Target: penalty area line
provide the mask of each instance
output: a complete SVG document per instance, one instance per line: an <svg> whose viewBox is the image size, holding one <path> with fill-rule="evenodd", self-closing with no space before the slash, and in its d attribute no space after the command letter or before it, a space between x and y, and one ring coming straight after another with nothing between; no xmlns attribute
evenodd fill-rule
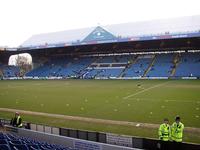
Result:
<svg viewBox="0 0 200 150"><path fill-rule="evenodd" d="M150 90L164 85L169 82L171 81L168 81L160 84L158 84L156 85L143 90L137 92L127 96L123 97L123 99L127 99L134 96L145 92Z"/></svg>

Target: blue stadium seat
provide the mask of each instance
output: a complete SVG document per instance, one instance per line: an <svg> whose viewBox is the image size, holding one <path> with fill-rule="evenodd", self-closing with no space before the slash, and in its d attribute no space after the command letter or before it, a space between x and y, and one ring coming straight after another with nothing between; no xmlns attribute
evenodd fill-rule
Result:
<svg viewBox="0 0 200 150"><path fill-rule="evenodd" d="M173 54L159 54L161 55L156 55L156 57L155 62L151 68L151 69L146 76L151 77L168 77L170 76L173 64Z"/></svg>
<svg viewBox="0 0 200 150"><path fill-rule="evenodd" d="M2 135L4 134L0 135L0 139L5 139L4 135Z"/></svg>
<svg viewBox="0 0 200 150"><path fill-rule="evenodd" d="M27 146L23 144L9 144L11 149L12 150L29 150Z"/></svg>
<svg viewBox="0 0 200 150"><path fill-rule="evenodd" d="M176 70L175 76L180 77L200 77L200 53L184 53L180 55L180 61Z"/></svg>
<svg viewBox="0 0 200 150"><path fill-rule="evenodd" d="M0 139L0 144L8 144L8 143L6 139Z"/></svg>
<svg viewBox="0 0 200 150"><path fill-rule="evenodd" d="M8 133L4 133L0 132L0 137L2 137L2 139L0 139L0 150L53 150L75 150L72 148L70 148L54 144L50 144L46 142L39 141L24 137L19 137L19 136Z"/></svg>
<svg viewBox="0 0 200 150"><path fill-rule="evenodd" d="M126 71L124 76L127 77L142 77L144 73L148 67L152 59L153 58L150 58L142 57L138 59L136 63L132 64Z"/></svg>
<svg viewBox="0 0 200 150"><path fill-rule="evenodd" d="M171 76L174 65L173 59L175 54L157 54L154 62L152 66L150 66L153 59L152 55L134 55L126 56L128 55L120 56L113 56L93 57L67 58L63 57L57 58L52 58L45 63L40 65L40 67L34 69L26 74L26 76L35 77L61 77L65 78L72 77L79 78L83 78L108 77L106 78L113 77L119 77L123 72L123 77L141 77L145 75L148 77L167 77ZM180 55L180 61L177 66L175 76L180 77L187 76L193 76L200 77L200 53L184 53ZM13 72L18 72L12 67L7 67L6 71L4 71L6 76L14 76ZM151 70L147 71L148 67ZM10 71L14 69L16 71Z"/></svg>
<svg viewBox="0 0 200 150"><path fill-rule="evenodd" d="M12 149L8 146L10 145L5 144L0 144L0 150L10 150Z"/></svg>
<svg viewBox="0 0 200 150"><path fill-rule="evenodd" d="M21 144L23 143L19 140L12 140L8 142L11 144Z"/></svg>
<svg viewBox="0 0 200 150"><path fill-rule="evenodd" d="M39 150L41 148L36 144L27 144L27 146L29 149L30 150Z"/></svg>
<svg viewBox="0 0 200 150"><path fill-rule="evenodd" d="M19 67L15 66L1 65L0 68L3 74L3 76L7 78L8 77L18 77L20 73L20 71Z"/></svg>

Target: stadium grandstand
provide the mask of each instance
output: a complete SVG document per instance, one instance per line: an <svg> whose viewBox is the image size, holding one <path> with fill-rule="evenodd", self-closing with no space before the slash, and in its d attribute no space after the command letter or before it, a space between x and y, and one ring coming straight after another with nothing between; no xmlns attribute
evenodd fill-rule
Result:
<svg viewBox="0 0 200 150"><path fill-rule="evenodd" d="M0 51L0 77L2 80L17 79L105 79L194 79L200 79L200 15L170 19L130 23L118 24L106 26L101 26L65 31L34 35L28 39L17 48L6 48ZM105 133L82 131L70 129L57 128L33 124L26 129L11 128L8 124L6 124L0 133L0 149L13 149L26 150L30 149L34 150L39 149L74 150L82 149L85 150L89 149L94 150L109 150L113 149L118 150L122 149L126 150L137 149L155 149L158 142L152 139L134 138L118 138L118 136ZM31 55L33 68L22 75L19 66L8 65L9 58L13 55L21 54L26 53ZM199 149L199 145L183 143L186 149L190 148L195 150ZM121 144L120 139L124 142L128 142L128 144ZM55 128L58 135L53 134ZM129 94L125 99L131 96ZM42 108L44 104L40 104ZM87 99L83 101L87 102ZM114 111L117 112L116 108Z"/></svg>
<svg viewBox="0 0 200 150"><path fill-rule="evenodd" d="M199 16L192 16L173 19L121 24L106 26L100 26L75 30L65 31L35 35L34 35L23 43L15 50L10 51L9 47L6 51L1 51L1 59L0 74L4 77L19 77L19 69L14 66L9 66L6 64L11 55L25 52L30 54L33 59L33 70L25 74L25 77L40 77L81 78L85 79L102 78L150 78L159 77L163 78L184 77L200 77L199 39L200 33Z"/></svg>

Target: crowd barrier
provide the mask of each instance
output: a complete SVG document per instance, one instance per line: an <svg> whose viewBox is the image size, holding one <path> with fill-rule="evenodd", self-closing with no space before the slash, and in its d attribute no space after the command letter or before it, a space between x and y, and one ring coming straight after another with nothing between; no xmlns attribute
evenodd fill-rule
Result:
<svg viewBox="0 0 200 150"><path fill-rule="evenodd" d="M74 139L78 139L86 141L90 141L112 145L116 145L125 147L143 149L154 150L159 148L160 142L159 140L146 138L134 137L122 135L108 133L96 132L79 130L66 128L54 127L39 124L29 123L24 123L26 129L36 132L45 133L49 135L54 135L72 138ZM179 148L180 146L182 150L200 150L200 143L198 144L186 143L184 142L179 144ZM177 146L177 143L171 142L166 142L165 144L171 149L172 149ZM10 122L9 120L1 119L1 123L4 124L9 124Z"/></svg>

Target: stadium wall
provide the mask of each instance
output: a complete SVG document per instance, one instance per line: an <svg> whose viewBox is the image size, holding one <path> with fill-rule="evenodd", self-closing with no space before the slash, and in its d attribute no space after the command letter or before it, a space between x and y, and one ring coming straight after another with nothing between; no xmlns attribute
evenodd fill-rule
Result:
<svg viewBox="0 0 200 150"><path fill-rule="evenodd" d="M103 143L99 143L85 140L77 139L74 138L57 135L55 135L47 133L35 131L25 129L9 127L10 126L6 126L8 132L14 133L15 134L19 136L30 138L50 143L74 148L82 150L80 149L101 150L123 150L139 150L139 149L127 147L120 146L107 144Z"/></svg>
<svg viewBox="0 0 200 150"><path fill-rule="evenodd" d="M61 145L80 149L84 149L85 147L89 147L93 150L121 150L119 149L128 150L132 150L134 147L134 150L144 149L153 150L157 149L160 142L159 140L146 138L134 137L129 136L106 133L87 131L72 129L53 127L43 125L39 124L25 123L24 122L26 129L11 127L7 125L10 123L10 120L0 119L0 123L3 124L8 124L4 126L6 127L6 131L16 134L20 136L26 137L38 140L45 141L49 143ZM199 150L200 148L200 144L182 143L180 143L181 149L184 150ZM166 142L167 146L172 149L175 147L176 143L172 142Z"/></svg>
<svg viewBox="0 0 200 150"><path fill-rule="evenodd" d="M110 78L106 77L97 77L94 79L101 80L111 80L109 79L113 80L111 79L116 80L129 80L133 79L137 80L144 79L142 80L149 79L159 79L157 80L162 79L166 79L164 80L171 79L183 79L187 80L200 79L197 77L108 77ZM23 79L30 80L55 80L70 79L74 79L72 78L55 77L14 77L6 78L4 77L1 79L6 80L25 80Z"/></svg>

